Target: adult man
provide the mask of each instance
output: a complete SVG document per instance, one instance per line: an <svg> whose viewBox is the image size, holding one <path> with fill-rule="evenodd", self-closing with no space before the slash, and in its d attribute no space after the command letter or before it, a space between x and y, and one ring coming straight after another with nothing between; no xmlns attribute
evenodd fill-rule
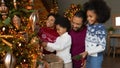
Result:
<svg viewBox="0 0 120 68"><path fill-rule="evenodd" d="M85 23L86 19L86 16L84 11L80 10L81 11L76 12L73 18L71 23L72 27L72 29L69 33L71 36L72 40L72 44L71 51L72 57L78 55L83 52L85 51L85 42L86 32L87 28ZM73 60L73 68L81 68L82 66L81 65L82 61L80 60L74 60L73 58L72 62Z"/></svg>

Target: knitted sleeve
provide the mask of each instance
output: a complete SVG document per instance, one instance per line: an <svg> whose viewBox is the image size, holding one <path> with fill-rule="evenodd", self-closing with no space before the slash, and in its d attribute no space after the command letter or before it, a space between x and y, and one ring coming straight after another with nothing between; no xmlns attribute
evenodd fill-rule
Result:
<svg viewBox="0 0 120 68"><path fill-rule="evenodd" d="M106 31L104 26L99 26L96 28L95 35L96 33L96 38L97 42L94 44L97 46L93 49L88 51L88 55L89 53L91 55L96 53L103 52L105 50L106 44Z"/></svg>

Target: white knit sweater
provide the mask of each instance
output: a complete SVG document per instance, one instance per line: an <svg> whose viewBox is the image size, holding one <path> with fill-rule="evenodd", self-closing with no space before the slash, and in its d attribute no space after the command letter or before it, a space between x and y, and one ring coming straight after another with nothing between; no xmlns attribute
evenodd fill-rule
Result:
<svg viewBox="0 0 120 68"><path fill-rule="evenodd" d="M70 52L71 44L71 37L68 33L67 31L66 33L65 33L57 38L55 42L53 43L48 43L46 49L49 51L56 51L56 55L60 57L64 62L64 63L68 63L71 62L71 56Z"/></svg>

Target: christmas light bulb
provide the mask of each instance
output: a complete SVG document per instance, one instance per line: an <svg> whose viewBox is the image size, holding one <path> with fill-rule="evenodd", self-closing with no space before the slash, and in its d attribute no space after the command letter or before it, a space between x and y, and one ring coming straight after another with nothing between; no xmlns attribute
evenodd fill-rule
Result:
<svg viewBox="0 0 120 68"><path fill-rule="evenodd" d="M3 26L2 31L5 31L6 28L4 27Z"/></svg>
<svg viewBox="0 0 120 68"><path fill-rule="evenodd" d="M25 58L23 61L24 62L26 62Z"/></svg>
<svg viewBox="0 0 120 68"><path fill-rule="evenodd" d="M21 46L21 44L20 42L18 46Z"/></svg>

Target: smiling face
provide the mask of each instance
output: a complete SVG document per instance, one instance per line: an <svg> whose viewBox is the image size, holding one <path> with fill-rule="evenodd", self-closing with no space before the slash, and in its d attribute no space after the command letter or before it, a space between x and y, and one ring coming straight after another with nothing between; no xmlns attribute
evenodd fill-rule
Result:
<svg viewBox="0 0 120 68"><path fill-rule="evenodd" d="M95 12L93 11L95 10L88 10L87 13L87 19L89 23L89 24L93 24L97 23L97 16Z"/></svg>
<svg viewBox="0 0 120 68"><path fill-rule="evenodd" d="M53 16L49 16L46 22L46 26L51 28L55 28L54 27L55 18Z"/></svg>
<svg viewBox="0 0 120 68"><path fill-rule="evenodd" d="M57 32L60 36L66 32L67 30L67 29L60 26L61 25L56 25L56 28Z"/></svg>
<svg viewBox="0 0 120 68"><path fill-rule="evenodd" d="M82 20L84 20L80 17L78 17L74 16L71 23L72 25L72 29L76 31L78 31L81 27L83 23Z"/></svg>

